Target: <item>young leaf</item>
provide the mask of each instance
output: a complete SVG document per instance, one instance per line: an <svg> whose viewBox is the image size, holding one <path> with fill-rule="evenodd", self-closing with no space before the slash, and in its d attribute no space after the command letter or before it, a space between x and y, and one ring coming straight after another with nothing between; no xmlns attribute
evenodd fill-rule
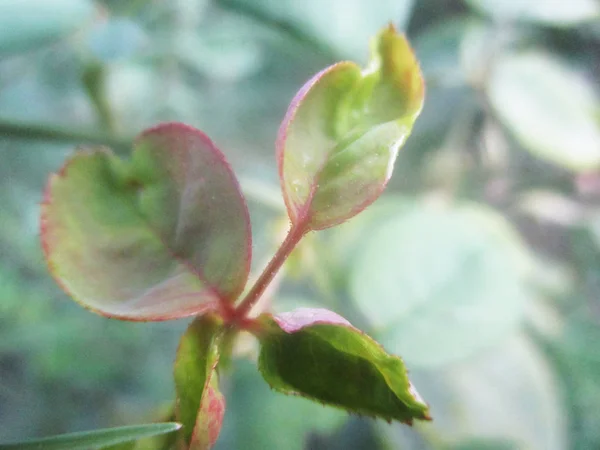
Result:
<svg viewBox="0 0 600 450"><path fill-rule="evenodd" d="M124 162L104 148L78 153L49 182L42 207L42 240L45 256L54 278L81 304L101 314L121 319L136 320L165 320L198 314L215 308L218 302L232 303L244 287L249 272L251 241L248 211L237 181L223 155L202 132L182 124L171 123L160 125L142 133L135 143L131 162Z"/></svg>
<svg viewBox="0 0 600 450"><path fill-rule="evenodd" d="M314 230L326 228L341 223L361 211L379 196L391 175L397 152L408 136L422 106L424 94L424 85L416 59L407 41L390 26L381 32L372 43L372 55L370 63L364 71L352 62L338 63L320 72L305 84L292 101L280 128L277 140L277 155L281 182L288 213L293 223Z"/></svg>
<svg viewBox="0 0 600 450"><path fill-rule="evenodd" d="M297 394L359 414L380 417L388 421L395 420L411 424L413 419L430 419L427 405L422 400L408 379L407 373L401 358L387 354L379 344L356 328L339 315L324 309L301 308L294 311L277 315L263 314L259 319L268 331L259 337L261 344L259 368L264 378L274 389L289 394Z"/></svg>
<svg viewBox="0 0 600 450"><path fill-rule="evenodd" d="M207 450L213 447L217 440L220 433L225 411L225 401L224 397L218 388L217 374L215 370L207 375L208 379L201 401L194 430L189 449L192 450Z"/></svg>
<svg viewBox="0 0 600 450"><path fill-rule="evenodd" d="M188 329L181 340L174 369L175 381L178 399L176 417L183 425L183 440L186 449L195 450L211 449L217 439L221 428L225 407L225 401L218 389L216 367L219 357L219 345L222 329L221 324L213 317L208 314L195 320Z"/></svg>
<svg viewBox="0 0 600 450"><path fill-rule="evenodd" d="M148 437L172 432L177 430L182 426L177 423L158 423L144 425L123 427L67 434L10 444L0 444L0 450L93 450L102 449L107 447Z"/></svg>

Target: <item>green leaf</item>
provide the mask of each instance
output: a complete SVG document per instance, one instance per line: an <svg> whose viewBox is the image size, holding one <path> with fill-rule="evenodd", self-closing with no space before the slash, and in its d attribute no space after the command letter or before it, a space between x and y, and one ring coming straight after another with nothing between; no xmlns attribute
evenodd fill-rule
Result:
<svg viewBox="0 0 600 450"><path fill-rule="evenodd" d="M194 450L210 449L216 441L220 431L225 409L225 402L223 396L218 390L218 385L216 368L219 358L219 344L221 337L222 326L217 320L208 314L195 320L189 327L181 339L174 368L175 383L178 399L176 417L183 425L183 440L185 447Z"/></svg>
<svg viewBox="0 0 600 450"><path fill-rule="evenodd" d="M326 228L340 223L355 215L375 200L380 194L391 176L396 155L409 134L423 104L424 86L417 62L407 41L390 26L384 30L372 41L372 60L364 71L352 62L338 63L320 72L304 85L293 100L280 128L277 143L277 155L281 182L288 213L293 223L314 230Z"/></svg>
<svg viewBox="0 0 600 450"><path fill-rule="evenodd" d="M87 0L1 0L0 5L0 57L10 54L37 48L41 45L62 37L76 30L84 22L91 19L94 11L92 3Z"/></svg>
<svg viewBox="0 0 600 450"><path fill-rule="evenodd" d="M56 280L81 304L100 314L126 320L165 320L198 314L216 308L219 302L233 302L244 287L249 271L251 248L250 226L247 208L234 175L222 154L203 133L183 124L172 123L160 125L145 132L137 139L131 162L124 162L105 149L96 149L77 153L58 174L51 177L42 207L42 242L49 267Z"/></svg>
<svg viewBox="0 0 600 450"><path fill-rule="evenodd" d="M259 367L263 376L272 388L287 394L296 394L355 413L383 418L388 421L396 420L409 424L415 419L429 419L428 409L408 379L406 370L401 358L387 354L378 343L354 327L346 320L333 312L323 309L300 308L291 312L277 315L263 314L260 319L267 331L259 337L261 345Z"/></svg>
<svg viewBox="0 0 600 450"><path fill-rule="evenodd" d="M584 21L590 21L596 18L600 17L600 4L595 0L573 0L568 2L562 1L534 0L467 0L472 6L491 16L498 21L502 22L514 20L540 23L559 26L571 26Z"/></svg>
<svg viewBox="0 0 600 450"><path fill-rule="evenodd" d="M487 90L491 104L502 120L524 147L538 157L575 171L588 171L600 167L600 125L595 115L599 105L598 98L588 80L575 70L566 62L544 53L529 52L520 54L506 55L498 60L493 69Z"/></svg>
<svg viewBox="0 0 600 450"><path fill-rule="evenodd" d="M67 434L10 444L0 444L0 450L93 450L100 449L119 444L144 438L173 432L179 429L181 425L177 423L158 423L136 426L131 426Z"/></svg>
<svg viewBox="0 0 600 450"><path fill-rule="evenodd" d="M502 217L485 208L469 205L453 207L425 206L413 203L413 207L398 211L378 227L365 229L366 240L354 260L350 283L351 296L372 326L372 330L389 350L402 355L409 366L439 366L473 354L495 343L513 332L523 316L524 307L529 296L525 281L529 268L530 260L518 237Z"/></svg>

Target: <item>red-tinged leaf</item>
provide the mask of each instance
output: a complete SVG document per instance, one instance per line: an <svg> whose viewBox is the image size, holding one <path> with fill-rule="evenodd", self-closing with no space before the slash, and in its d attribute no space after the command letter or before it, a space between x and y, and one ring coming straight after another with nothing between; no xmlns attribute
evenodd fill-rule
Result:
<svg viewBox="0 0 600 450"><path fill-rule="evenodd" d="M219 302L232 304L243 289L249 272L251 249L250 225L248 211L237 181L223 155L203 133L184 124L172 123L157 126L145 132L136 140L131 161L122 161L105 148L77 152L49 182L42 207L42 241L46 259L55 278L76 301L100 314L126 320L164 320L199 314L217 308Z"/></svg>
<svg viewBox="0 0 600 450"><path fill-rule="evenodd" d="M364 71L354 63L344 62L333 65L314 76L298 93L291 104L280 128L277 143L277 153L281 183L289 216L294 224L308 230L323 229L340 223L355 215L371 203L380 195L391 176L397 152L409 135L422 106L424 95L424 84L418 64L408 42L390 26L384 30L373 40L371 62Z"/></svg>
<svg viewBox="0 0 600 450"><path fill-rule="evenodd" d="M217 380L217 375L214 370L210 376L209 382L206 386L203 394L199 411L190 446L190 450L206 450L212 448L218 439L222 425L225 409L225 401L224 397L218 389Z"/></svg>
<svg viewBox="0 0 600 450"><path fill-rule="evenodd" d="M328 310L302 308L289 313L276 315L264 314L259 318L266 330L259 338L261 344L259 367L264 378L273 388L284 393L301 395L311 399L342 408L349 412L399 421L410 424L414 419L429 420L428 408L408 379L406 368L399 357L387 354L381 346L367 335L355 328L344 318Z"/></svg>
<svg viewBox="0 0 600 450"><path fill-rule="evenodd" d="M189 327L181 339L174 368L174 372L177 395L177 402L176 415L178 421L183 424L181 447L187 450L201 450L210 449L216 441L220 431L225 409L225 401L218 389L218 377L216 368L219 358L219 347L223 329L219 320L211 315L205 315L195 320Z"/></svg>

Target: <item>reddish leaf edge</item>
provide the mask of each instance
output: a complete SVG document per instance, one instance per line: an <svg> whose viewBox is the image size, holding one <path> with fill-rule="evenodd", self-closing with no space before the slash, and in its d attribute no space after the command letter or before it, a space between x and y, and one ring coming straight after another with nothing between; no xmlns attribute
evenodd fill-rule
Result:
<svg viewBox="0 0 600 450"><path fill-rule="evenodd" d="M66 176L72 163L79 158L93 155L100 152L111 156L115 156L111 149L104 147L96 148L78 148L75 154L70 157L57 172L51 175L44 192L43 200L40 205L40 236L43 255L50 274L60 288L80 306L93 313L111 319L135 322L156 322L180 319L204 314L211 311L219 311L223 306L215 295L215 299L176 313L152 316L122 315L116 315L90 305L73 293L64 281L58 276L52 256L52 247L48 239L48 229L50 225L47 215L52 203L52 188L55 181ZM205 295L210 294L210 288L207 284L208 293L190 293L190 295ZM178 259L178 261L190 269L185 262ZM158 239L163 242L162 238L157 235Z"/></svg>
<svg viewBox="0 0 600 450"><path fill-rule="evenodd" d="M220 422L219 427L215 435L209 436L208 440L210 445L208 448L212 448L219 438L222 427L226 406L226 400L223 394L217 390L216 393L220 398L220 408L216 413L220 415L218 419ZM210 391L213 389L210 385L213 378L218 375L217 372L217 368L218 360L211 369L210 376L206 380L203 390L203 392L198 412L200 413L202 409L202 404L205 400L205 395L211 395ZM196 423L193 430L189 448L196 448L193 446L197 444L201 438L199 435L202 431L198 429L198 424Z"/></svg>
<svg viewBox="0 0 600 450"><path fill-rule="evenodd" d="M227 330L222 316L216 314L207 318L214 320L215 329L213 337L213 342L219 350L215 353L215 357L210 366L209 373L204 382L202 394L198 407L198 415L201 411L202 407L202 403L208 391L213 376L218 376L218 370L222 354L220 350L222 346L223 339ZM196 419L190 438L190 442L185 442L185 438L180 434L180 444L184 447L182 450L192 449L192 445L198 438L197 420ZM180 396L176 392L176 402L174 412L174 419L180 423L182 428L184 426L180 416ZM182 350L183 340L184 335L179 341L176 351L176 361L178 360ZM223 414L226 407L225 397L221 394L223 406ZM194 326L197 319L188 325L188 330ZM211 444L211 448L218 438L221 429ZM224 416L221 417L221 425Z"/></svg>
<svg viewBox="0 0 600 450"><path fill-rule="evenodd" d="M266 334L270 333L269 326L264 323L264 319L271 318L284 333L288 334L294 334L308 327L323 325L329 325L346 327L358 333L369 340L387 354L384 348L380 343L365 332L357 328L342 316L330 310L323 308L298 308L294 310L277 314L263 313L260 317L256 319L257 325L250 332L259 340ZM313 402L320 403L322 406L335 408L343 411L351 415L381 419L390 424L395 420L409 426L413 425L413 419L408 419L404 421L384 418L378 416L349 410L340 405L326 403L304 394L300 392L287 392L281 391L268 383L270 388L278 393L286 395L304 398ZM420 395L408 377L409 371L406 367L406 377L409 385L408 389L411 395L419 402L427 406L427 410L422 417L416 418L417 420L432 421L433 419L429 413L429 405ZM299 312L303 313L310 312L318 312L323 316L309 323L297 324L292 323L295 318L290 316L298 315ZM402 358L396 354L390 356L400 359L404 365ZM293 320L286 320L288 316Z"/></svg>
<svg viewBox="0 0 600 450"><path fill-rule="evenodd" d="M149 128L141 132L134 140L134 153L138 146L139 142L149 135L154 134L160 134L172 131L180 131L193 134L211 149L225 169L229 177L229 181L234 188L240 199L243 207L244 222L245 228L245 254L249 256L244 259L244 278L240 282L234 294L227 296L222 295L216 288L212 287L213 291L217 293L220 299L233 304L243 291L248 281L251 268L252 252L252 233L250 215L246 199L238 179L231 165L225 155L215 143L202 131L190 125L179 122L164 122Z"/></svg>
<svg viewBox="0 0 600 450"><path fill-rule="evenodd" d="M142 316L118 315L112 314L86 304L84 300L73 294L57 273L51 256L52 248L48 238L48 230L50 223L48 216L48 211L52 203L52 191L53 185L59 178L65 178L72 163L78 158L94 155L98 153L103 153L110 157L117 157L110 148L103 146L95 147L78 147L73 155L66 160L56 173L51 174L44 190L43 198L40 204L40 239L43 255L50 274L60 288L78 304L87 310L101 316L111 319L134 322L159 322L199 316L211 312L217 313L227 320L231 320L239 316L234 305L235 300L221 296L217 290L204 280L204 277L184 260L173 253L158 233L154 234L172 257L183 265L201 281L208 292L189 293L190 295L213 296L215 299L193 307L168 314ZM215 153L226 168L242 201L246 226L246 241L248 258L245 262L246 275L237 297L243 290L248 279L251 265L252 241L249 210L238 180L224 155L204 133L194 127L178 122L166 122L144 130L134 140L134 152L138 141L149 134L164 131L168 129L178 129L197 134ZM153 231L152 227L148 228Z"/></svg>
<svg viewBox="0 0 600 450"><path fill-rule="evenodd" d="M290 103L278 130L275 144L276 150L276 157L281 190L285 193L284 170L283 163L284 157L285 145L288 130L296 115L297 111L307 95L313 87L323 76L343 66L354 68L359 66L351 61L341 61L325 68L317 73L305 83L295 95ZM313 182L308 198L304 206L295 217L292 217L293 206L286 195L283 195L284 202L293 226L304 229L304 234L309 230L306 225L310 220L309 211L317 187L317 183Z"/></svg>
<svg viewBox="0 0 600 450"><path fill-rule="evenodd" d="M363 68L353 61L342 61L331 65L317 73L304 84L291 100L277 133L276 144L276 157L281 189L285 193L285 186L283 172L283 164L284 148L288 129L305 97L316 83L325 75L341 67L357 68L363 73L370 71L369 65ZM304 229L304 233L311 231L318 231L340 225L363 211L375 201L385 190L392 175L391 170L372 198L366 199L350 210L348 217L329 222L325 225L320 227L307 226L311 218L309 214L314 196L319 183L319 177L326 164L326 161L316 174L306 203L294 219L292 216L293 206L289 203L287 195L283 195L285 205L292 224ZM388 23L387 31L399 34L394 24ZM422 94L425 94L425 83L421 83ZM415 50L407 43L413 54ZM404 142L397 144L401 147ZM422 73L420 72L421 79L423 79ZM423 108L421 104L419 111Z"/></svg>

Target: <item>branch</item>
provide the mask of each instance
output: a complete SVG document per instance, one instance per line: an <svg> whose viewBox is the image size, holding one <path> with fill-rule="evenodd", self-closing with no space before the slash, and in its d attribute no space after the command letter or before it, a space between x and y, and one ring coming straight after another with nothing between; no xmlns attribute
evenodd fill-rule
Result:
<svg viewBox="0 0 600 450"><path fill-rule="evenodd" d="M275 254L237 308L236 308L233 319L239 322L244 321L249 313L265 291L268 286L293 250L308 230L306 226L306 222L301 221L292 225L285 239Z"/></svg>
<svg viewBox="0 0 600 450"><path fill-rule="evenodd" d="M11 119L6 119L0 118L0 137L5 137L18 138L30 140L39 140L49 142L72 143L78 145L92 144L109 146L115 150L123 150L132 146L133 139L122 136L117 136L103 132L99 132L94 130L76 129L59 125L38 123L23 122Z"/></svg>

